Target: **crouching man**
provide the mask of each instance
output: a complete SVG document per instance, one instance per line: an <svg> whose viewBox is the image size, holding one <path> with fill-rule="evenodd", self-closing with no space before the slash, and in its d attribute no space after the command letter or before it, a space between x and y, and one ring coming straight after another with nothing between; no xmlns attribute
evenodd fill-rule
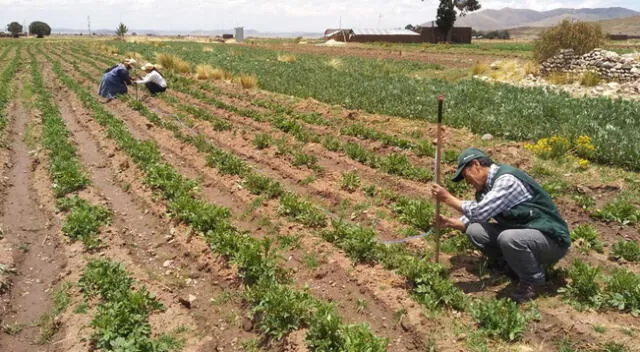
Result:
<svg viewBox="0 0 640 352"><path fill-rule="evenodd" d="M520 303L536 298L536 287L546 284L543 265L554 264L566 254L571 243L568 225L562 218L548 193L529 176L519 169L506 165L496 164L481 150L469 147L460 154L453 181L458 182L463 179L476 189L475 200L463 201L457 198L440 185L432 184L429 190L432 197L440 201L463 214L459 219L441 216L439 220L442 226L450 227L465 232L472 244L489 257L505 262L519 277L518 289L510 296L515 302Z"/></svg>

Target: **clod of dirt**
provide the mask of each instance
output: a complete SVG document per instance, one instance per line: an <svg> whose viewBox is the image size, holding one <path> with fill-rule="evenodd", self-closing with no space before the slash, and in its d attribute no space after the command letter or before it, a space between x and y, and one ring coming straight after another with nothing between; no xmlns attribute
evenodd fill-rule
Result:
<svg viewBox="0 0 640 352"><path fill-rule="evenodd" d="M192 303L196 300L196 296L192 295L188 295L188 297L187 298L181 297L178 300L181 305L188 309L191 309L192 307Z"/></svg>
<svg viewBox="0 0 640 352"><path fill-rule="evenodd" d="M246 317L245 317L243 321L243 322L242 326L244 331L249 332L253 329L253 321L250 319Z"/></svg>

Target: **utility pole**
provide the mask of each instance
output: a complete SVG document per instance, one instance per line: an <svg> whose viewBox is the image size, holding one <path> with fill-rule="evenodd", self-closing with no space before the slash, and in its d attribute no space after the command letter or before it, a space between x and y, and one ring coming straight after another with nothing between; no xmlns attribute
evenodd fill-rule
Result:
<svg viewBox="0 0 640 352"><path fill-rule="evenodd" d="M90 16L87 16L88 26L88 35L90 36L92 35L91 30L91 23Z"/></svg>

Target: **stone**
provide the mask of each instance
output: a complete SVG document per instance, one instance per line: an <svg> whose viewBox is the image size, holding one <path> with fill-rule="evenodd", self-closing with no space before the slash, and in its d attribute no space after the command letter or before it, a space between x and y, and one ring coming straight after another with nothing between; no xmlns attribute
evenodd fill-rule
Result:
<svg viewBox="0 0 640 352"><path fill-rule="evenodd" d="M480 138L485 141L489 141L493 139L494 137L490 134L485 134Z"/></svg>
<svg viewBox="0 0 640 352"><path fill-rule="evenodd" d="M172 260L167 260L163 263L163 267L167 268L173 265L174 261Z"/></svg>

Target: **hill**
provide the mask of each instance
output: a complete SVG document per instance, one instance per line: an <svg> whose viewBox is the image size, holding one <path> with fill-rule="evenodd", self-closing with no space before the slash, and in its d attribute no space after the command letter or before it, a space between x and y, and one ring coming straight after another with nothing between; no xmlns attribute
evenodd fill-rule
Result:
<svg viewBox="0 0 640 352"><path fill-rule="evenodd" d="M477 30L492 30L527 27L547 27L552 26L560 22L566 18L570 18L585 21L593 21L614 20L634 16L639 16L640 12L620 7L611 7L609 8L585 8L579 9L561 8L548 11L539 11L524 9L504 8L500 10L489 9L470 14L457 20L456 26L470 26ZM423 25L431 26L430 22Z"/></svg>

